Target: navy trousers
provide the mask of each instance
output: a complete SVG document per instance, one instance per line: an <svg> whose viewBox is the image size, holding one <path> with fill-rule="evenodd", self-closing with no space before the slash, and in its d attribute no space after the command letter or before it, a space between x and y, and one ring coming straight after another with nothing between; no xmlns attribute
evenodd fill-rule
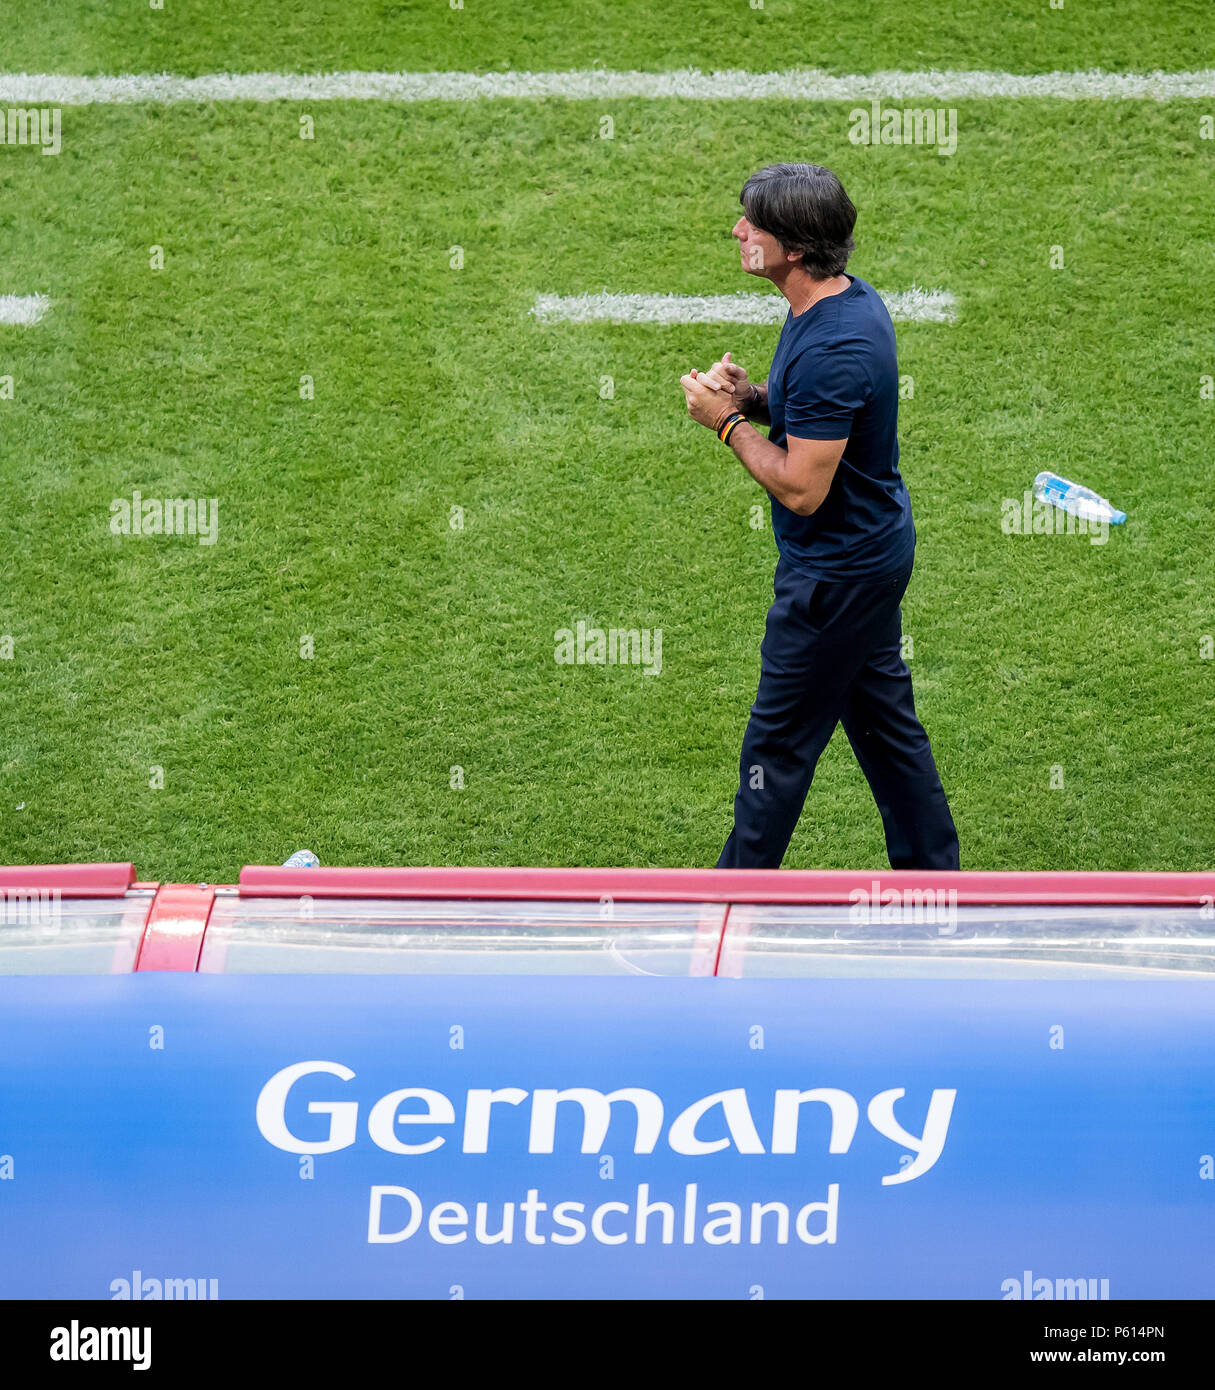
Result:
<svg viewBox="0 0 1215 1390"><path fill-rule="evenodd" d="M959 869L959 847L955 828L926 734L915 713L910 673L901 653L901 601L911 577L913 558L894 576L879 581L827 582L804 574L781 557L774 578L774 598L761 647L761 679L743 741L733 829L717 863L718 868L779 868L806 799L819 757L841 721L881 813L890 865L897 869Z"/></svg>

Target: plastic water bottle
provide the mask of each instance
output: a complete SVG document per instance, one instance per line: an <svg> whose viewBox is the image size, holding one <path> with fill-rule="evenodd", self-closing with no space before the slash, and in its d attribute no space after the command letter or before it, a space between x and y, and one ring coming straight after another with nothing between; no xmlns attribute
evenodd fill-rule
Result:
<svg viewBox="0 0 1215 1390"><path fill-rule="evenodd" d="M1111 503L1090 489L1069 481L1052 472L1044 471L1035 476L1033 487L1035 497L1080 518L1097 523L1120 524L1126 522L1126 513L1113 507Z"/></svg>
<svg viewBox="0 0 1215 1390"><path fill-rule="evenodd" d="M282 867L295 868L314 868L319 867L319 860L316 855L307 850L297 850L284 863Z"/></svg>

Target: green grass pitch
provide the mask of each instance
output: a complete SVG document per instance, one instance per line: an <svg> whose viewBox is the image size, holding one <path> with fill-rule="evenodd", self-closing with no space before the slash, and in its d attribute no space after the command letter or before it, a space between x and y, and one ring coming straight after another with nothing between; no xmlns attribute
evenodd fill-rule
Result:
<svg viewBox="0 0 1215 1390"><path fill-rule="evenodd" d="M778 159L831 166L860 210L851 270L882 289L948 288L959 300L956 324L897 324L901 372L915 383L899 414L902 458L920 541L903 613L917 697L958 826L964 869L1209 869L1215 816L1214 404L1202 381L1215 373L1215 141L1201 134L1215 101L957 101L958 150L851 145L847 103L541 99L395 104L356 101L64 107L62 154L0 147L1 294L47 293L54 305L40 324L0 327L0 441L0 634L13 639L0 668L0 863L129 858L154 878L219 881L306 844L327 864L712 865L726 836L776 554L770 529L750 525L761 492L712 434L689 421L677 378L728 350L762 380L777 342L776 327L540 324L528 311L538 293L769 291L739 271L730 232L746 175ZM4 70L65 73L702 67L1170 71L1214 66L1215 21L1197 2L1133 14L1112 3L884 6L705 3L682 13L640 3L520 6L430 3L124 6L77 0L31 6L5 35ZM817 772L787 867L885 867L879 816L840 729ZM1005 536L1000 509L1046 467L1091 485L1129 514L1102 547L1082 537ZM133 494L219 499L219 540L111 535L110 503ZM577 624L663 630L662 671L556 664L554 632Z"/></svg>

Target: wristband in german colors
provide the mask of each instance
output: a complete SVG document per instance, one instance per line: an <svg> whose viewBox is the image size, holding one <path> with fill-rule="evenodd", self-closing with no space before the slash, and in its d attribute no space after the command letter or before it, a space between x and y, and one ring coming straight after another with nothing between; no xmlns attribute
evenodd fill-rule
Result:
<svg viewBox="0 0 1215 1390"><path fill-rule="evenodd" d="M745 418L740 412L733 412L723 422L718 431L718 435L722 442L728 444L731 434L738 424L743 422Z"/></svg>

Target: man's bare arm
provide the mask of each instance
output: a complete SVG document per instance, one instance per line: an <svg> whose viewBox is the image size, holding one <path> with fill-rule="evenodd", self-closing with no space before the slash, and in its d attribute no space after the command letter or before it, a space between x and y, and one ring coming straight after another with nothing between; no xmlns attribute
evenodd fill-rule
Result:
<svg viewBox="0 0 1215 1390"><path fill-rule="evenodd" d="M847 439L824 441L787 437L788 451L773 444L745 420L735 426L729 438L730 446L757 482L789 509L800 515L812 515L826 498Z"/></svg>

